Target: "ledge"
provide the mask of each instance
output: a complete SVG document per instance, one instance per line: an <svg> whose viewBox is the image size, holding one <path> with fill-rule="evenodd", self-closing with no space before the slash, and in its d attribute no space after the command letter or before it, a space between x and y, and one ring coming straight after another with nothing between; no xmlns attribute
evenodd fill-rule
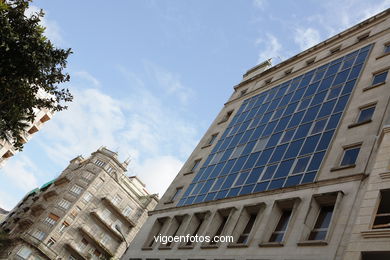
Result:
<svg viewBox="0 0 390 260"><path fill-rule="evenodd" d="M203 249L217 249L219 246L215 244L212 245L208 244L206 245L201 245L200 248Z"/></svg>
<svg viewBox="0 0 390 260"><path fill-rule="evenodd" d="M235 243L233 244L229 244L228 243L227 248L246 248L249 246L246 244L239 244Z"/></svg>
<svg viewBox="0 0 390 260"><path fill-rule="evenodd" d="M223 120L218 122L217 124L219 125L224 123L228 121L228 118L227 120Z"/></svg>
<svg viewBox="0 0 390 260"><path fill-rule="evenodd" d="M361 234L363 238L386 238L390 237L390 228L388 229L377 229L362 231Z"/></svg>
<svg viewBox="0 0 390 260"><path fill-rule="evenodd" d="M328 244L328 242L324 240L315 240L311 241L307 240L309 241L302 241L297 243L298 246L327 246Z"/></svg>
<svg viewBox="0 0 390 260"><path fill-rule="evenodd" d="M334 167L330 169L331 172L338 171L346 169L348 169L356 167L356 164L350 164L352 165L347 165Z"/></svg>
<svg viewBox="0 0 390 260"><path fill-rule="evenodd" d="M202 146L201 149L207 148L211 146L213 144L209 144Z"/></svg>
<svg viewBox="0 0 390 260"><path fill-rule="evenodd" d="M174 203L174 201L168 201L163 203L165 204L165 205Z"/></svg>
<svg viewBox="0 0 390 260"><path fill-rule="evenodd" d="M263 242L265 243L261 243L260 242L259 247L283 247L284 245L284 243L282 242Z"/></svg>
<svg viewBox="0 0 390 260"><path fill-rule="evenodd" d="M383 179L390 179L390 171L387 172L379 173L379 176Z"/></svg>
<svg viewBox="0 0 390 260"><path fill-rule="evenodd" d="M146 251L150 251L154 249L151 247L142 247L141 250Z"/></svg>
<svg viewBox="0 0 390 260"><path fill-rule="evenodd" d="M183 246L179 246L178 249L193 249L194 247L194 245L181 245Z"/></svg>
<svg viewBox="0 0 390 260"><path fill-rule="evenodd" d="M88 231L83 227L78 227L79 231L86 236L91 240L92 240L94 244L111 257L115 256L114 255L114 253L112 252L95 237L94 234L93 234Z"/></svg>
<svg viewBox="0 0 390 260"><path fill-rule="evenodd" d="M170 250L173 248L170 246L161 246L157 248L160 250Z"/></svg>
<svg viewBox="0 0 390 260"><path fill-rule="evenodd" d="M377 57L376 56L376 60L377 60L386 56L390 55L390 52L386 53L385 53Z"/></svg>
<svg viewBox="0 0 390 260"><path fill-rule="evenodd" d="M195 172L191 171L189 172L187 172L183 174L183 176L193 174Z"/></svg>
<svg viewBox="0 0 390 260"><path fill-rule="evenodd" d="M370 119L368 120L366 120L361 122L355 123L348 125L349 130L351 128L352 128L366 124L370 123L371 122L373 121Z"/></svg>
<svg viewBox="0 0 390 260"><path fill-rule="evenodd" d="M373 85L363 88L363 92L370 90L383 85L387 82L386 81L384 82L383 82Z"/></svg>

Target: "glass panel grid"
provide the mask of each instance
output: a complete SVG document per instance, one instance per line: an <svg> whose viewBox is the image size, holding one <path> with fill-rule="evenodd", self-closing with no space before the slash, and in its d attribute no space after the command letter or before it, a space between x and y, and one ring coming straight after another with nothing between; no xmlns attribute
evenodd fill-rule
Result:
<svg viewBox="0 0 390 260"><path fill-rule="evenodd" d="M240 107L179 202L177 206L187 205L202 202L286 187L313 182L345 108L371 47L370 45L363 48L306 73L243 101Z"/></svg>

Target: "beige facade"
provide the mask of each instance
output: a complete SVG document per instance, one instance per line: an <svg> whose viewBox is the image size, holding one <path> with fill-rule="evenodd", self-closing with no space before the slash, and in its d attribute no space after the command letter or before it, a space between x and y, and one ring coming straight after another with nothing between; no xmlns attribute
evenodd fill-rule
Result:
<svg viewBox="0 0 390 260"><path fill-rule="evenodd" d="M8 213L9 212L1 208L0 209L0 223L5 219Z"/></svg>
<svg viewBox="0 0 390 260"><path fill-rule="evenodd" d="M69 165L58 178L27 194L9 214L1 226L4 231L8 232L12 241L12 245L0 253L0 259L91 259L117 259L122 256L128 244L133 238L147 218L148 211L153 210L158 201L157 196L148 193L143 183L136 177L127 177L125 173L128 162L120 163L117 154L105 148L101 148L85 159L79 156L70 161Z"/></svg>
<svg viewBox="0 0 390 260"><path fill-rule="evenodd" d="M234 87L234 92L186 162L138 234L122 259L256 259L311 260L350 259L375 260L390 259L390 131L390 91L388 71L390 67L390 9L377 15L275 66L269 68L269 61L252 68L245 74L241 83ZM342 67L347 67L348 55L363 48L370 49L344 111L336 128L314 180L294 185L206 201L199 190L195 194L201 201L197 203L188 202L191 195L186 192L202 165L207 164L208 158L234 119L242 104L251 98L299 76L328 64L336 64L339 58L344 57ZM160 235L232 235L235 241L227 243L173 243L166 245L154 241L153 236ZM328 91L327 98L339 90L337 84ZM299 104L305 102L302 97Z"/></svg>
<svg viewBox="0 0 390 260"><path fill-rule="evenodd" d="M31 139L34 134L40 130L44 123L51 119L53 115L52 112L47 109L34 109L35 113L35 121L28 126L26 130L22 135L23 143L27 143ZM6 161L17 153L16 149L11 143L6 140L0 139L0 168L5 165ZM41 90L37 93L39 97L46 97L49 96Z"/></svg>

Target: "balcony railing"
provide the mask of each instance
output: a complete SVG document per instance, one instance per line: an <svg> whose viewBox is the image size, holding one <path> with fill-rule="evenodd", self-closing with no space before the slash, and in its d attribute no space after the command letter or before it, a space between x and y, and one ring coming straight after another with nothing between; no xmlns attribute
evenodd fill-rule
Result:
<svg viewBox="0 0 390 260"><path fill-rule="evenodd" d="M109 224L96 212L91 212L90 214L102 225L110 232L114 235L117 240L122 242L123 240L123 238L118 231L117 231Z"/></svg>
<svg viewBox="0 0 390 260"><path fill-rule="evenodd" d="M98 247L105 252L105 253L111 257L115 256L113 255L115 254L98 240L97 241L96 236L83 227L79 227L79 231L85 236L89 238L89 240L93 241L97 247Z"/></svg>
<svg viewBox="0 0 390 260"><path fill-rule="evenodd" d="M121 209L109 199L107 197L103 197L105 198L102 198L102 201L112 208L118 215L122 217L122 219L123 219L130 224L131 227L135 227L136 225L134 221L123 213Z"/></svg>
<svg viewBox="0 0 390 260"><path fill-rule="evenodd" d="M86 260L89 258L87 258L79 251L77 246L76 246L72 243L66 243L65 246L65 248L71 252L71 253L76 255L77 258L82 260Z"/></svg>
<svg viewBox="0 0 390 260"><path fill-rule="evenodd" d="M26 242L27 243L33 246L48 257L53 260L57 258L57 253L55 252L40 240L27 233L24 233L20 235L20 238Z"/></svg>

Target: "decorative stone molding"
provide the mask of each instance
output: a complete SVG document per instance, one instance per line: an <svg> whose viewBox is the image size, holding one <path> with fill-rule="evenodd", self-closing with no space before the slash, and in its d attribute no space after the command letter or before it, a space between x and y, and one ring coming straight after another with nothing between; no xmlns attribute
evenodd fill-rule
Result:
<svg viewBox="0 0 390 260"><path fill-rule="evenodd" d="M377 229L375 230L370 230L362 231L361 234L363 237L364 238L389 238L390 236L390 229Z"/></svg>

